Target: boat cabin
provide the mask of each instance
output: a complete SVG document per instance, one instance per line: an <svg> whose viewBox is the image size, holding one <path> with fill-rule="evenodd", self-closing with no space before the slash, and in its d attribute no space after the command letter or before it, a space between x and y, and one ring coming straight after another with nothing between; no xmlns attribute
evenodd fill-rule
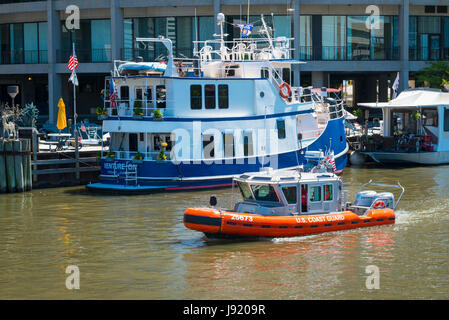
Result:
<svg viewBox="0 0 449 320"><path fill-rule="evenodd" d="M361 103L359 106L371 108L382 108L383 118L382 138L378 137L373 137L373 143L368 151L422 152L449 151L449 93L433 89L419 88L421 89L412 89L401 92L397 98L385 103Z"/></svg>
<svg viewBox="0 0 449 320"><path fill-rule="evenodd" d="M235 204L234 212L249 213L274 216L300 215L323 214L341 210L343 202L342 195L342 180L336 175L329 172L302 172L295 170L279 171L275 172L270 168L266 168L263 171L252 174L244 174L235 179L244 201Z"/></svg>

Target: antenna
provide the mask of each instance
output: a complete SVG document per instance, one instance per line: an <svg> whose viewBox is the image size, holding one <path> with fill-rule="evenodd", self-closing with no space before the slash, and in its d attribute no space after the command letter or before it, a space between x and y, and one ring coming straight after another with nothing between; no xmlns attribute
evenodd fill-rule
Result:
<svg viewBox="0 0 449 320"><path fill-rule="evenodd" d="M194 10L195 20L195 39L194 48L194 52L198 52L198 25L197 14L197 10L195 6Z"/></svg>

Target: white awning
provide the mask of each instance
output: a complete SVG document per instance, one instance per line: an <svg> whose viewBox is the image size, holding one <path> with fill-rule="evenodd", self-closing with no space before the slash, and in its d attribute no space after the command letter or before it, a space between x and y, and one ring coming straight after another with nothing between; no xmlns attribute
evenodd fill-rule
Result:
<svg viewBox="0 0 449 320"><path fill-rule="evenodd" d="M412 89L401 92L398 97L388 102L359 103L358 105L363 107L376 108L387 108L391 109L396 108L400 108L415 109L421 107L432 107L444 105L449 105L449 93L433 89Z"/></svg>

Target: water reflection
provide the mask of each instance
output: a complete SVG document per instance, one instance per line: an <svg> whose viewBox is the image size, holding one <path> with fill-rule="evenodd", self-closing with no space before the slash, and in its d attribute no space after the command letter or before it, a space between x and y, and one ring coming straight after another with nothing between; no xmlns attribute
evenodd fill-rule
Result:
<svg viewBox="0 0 449 320"><path fill-rule="evenodd" d="M0 195L0 298L61 299L317 299L449 298L449 268L447 256L449 245L449 175L448 166L416 168L347 168L343 175L348 195L354 195L362 184L373 178L378 183L395 184L398 180L407 189L399 208L395 225L360 229L301 237L244 242L207 240L201 234L185 228L181 217L187 206L207 204L211 193L217 196L220 207L230 207L231 189L209 191L133 196L93 196L80 187L75 188L35 190L29 193ZM81 289L76 292L65 289L65 267L74 264L80 267ZM365 268L369 265L378 265L381 275L380 290L372 291L365 288L366 277Z"/></svg>

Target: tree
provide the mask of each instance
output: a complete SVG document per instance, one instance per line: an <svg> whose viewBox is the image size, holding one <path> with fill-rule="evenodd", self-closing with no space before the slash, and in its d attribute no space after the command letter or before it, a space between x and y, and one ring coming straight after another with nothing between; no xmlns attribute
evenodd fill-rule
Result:
<svg viewBox="0 0 449 320"><path fill-rule="evenodd" d="M441 89L449 80L449 61L437 61L431 63L425 68L417 72L417 80L420 82L426 83L432 88L436 88Z"/></svg>

